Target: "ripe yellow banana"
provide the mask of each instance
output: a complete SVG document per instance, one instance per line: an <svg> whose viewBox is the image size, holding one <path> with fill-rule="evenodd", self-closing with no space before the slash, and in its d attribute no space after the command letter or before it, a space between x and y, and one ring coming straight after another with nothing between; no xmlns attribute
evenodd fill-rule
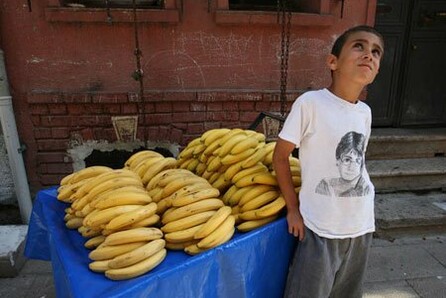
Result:
<svg viewBox="0 0 446 298"><path fill-rule="evenodd" d="M251 210L257 209L271 202L276 199L279 195L279 191L273 190L264 193L253 199L249 201L240 208L241 213Z"/></svg>
<svg viewBox="0 0 446 298"><path fill-rule="evenodd" d="M202 200L212 198L218 198L220 194L220 191L216 188L210 187L208 188L204 188L195 192L181 196L177 196L172 198L172 206L177 207L181 207Z"/></svg>
<svg viewBox="0 0 446 298"><path fill-rule="evenodd" d="M194 150L192 154L194 156L196 156L200 154L205 150L207 146L205 144L201 143L197 145L194 148Z"/></svg>
<svg viewBox="0 0 446 298"><path fill-rule="evenodd" d="M231 150L238 144L244 141L247 137L247 135L243 132L239 134L237 134L235 135L224 143L222 144L219 150L218 156L223 157L229 154L230 154Z"/></svg>
<svg viewBox="0 0 446 298"><path fill-rule="evenodd" d="M219 156L213 156L208 159L208 161L206 171L211 172L215 172L222 166L221 159Z"/></svg>
<svg viewBox="0 0 446 298"><path fill-rule="evenodd" d="M147 191L147 192L152 199L152 201L157 203L158 202L163 198L162 196L163 188L161 187L155 187L155 188L148 190Z"/></svg>
<svg viewBox="0 0 446 298"><path fill-rule="evenodd" d="M163 236L167 242L174 243L179 243L194 240L194 234L201 228L203 224L200 224L195 226L181 230L173 232L167 233Z"/></svg>
<svg viewBox="0 0 446 298"><path fill-rule="evenodd" d="M215 141L218 140L225 135L230 132L230 129L226 128L215 128L217 129L212 129L207 131L201 135L201 141L207 146L208 146Z"/></svg>
<svg viewBox="0 0 446 298"><path fill-rule="evenodd" d="M217 211L211 211L215 213L205 222L205 223L194 235L195 240L196 239L201 239L206 237L209 235L221 225L232 212L232 211L231 207L227 206L223 206Z"/></svg>
<svg viewBox="0 0 446 298"><path fill-rule="evenodd" d="M123 205L145 205L151 203L152 201L151 197L145 192L137 192L129 191L127 192L120 192L112 193L105 198L99 201L95 204L95 208L100 209L104 209L116 206Z"/></svg>
<svg viewBox="0 0 446 298"><path fill-rule="evenodd" d="M106 237L106 236L103 235L99 235L92 238L91 238L84 243L84 246L88 249L94 249L97 247L101 244L102 244Z"/></svg>
<svg viewBox="0 0 446 298"><path fill-rule="evenodd" d="M219 141L220 146L224 146L222 145L224 144L235 136L239 134L247 135L243 129L239 128L234 128L232 129L220 138L219 137L220 143Z"/></svg>
<svg viewBox="0 0 446 298"><path fill-rule="evenodd" d="M141 206L135 209L128 212L123 213L114 218L110 220L106 226L106 230L107 229L115 230L131 224L139 221L143 219L151 216L155 214L157 209L157 204L153 202L146 205Z"/></svg>
<svg viewBox="0 0 446 298"><path fill-rule="evenodd" d="M291 156L290 155L289 160L290 166L294 166L299 168L300 170L300 160L298 158Z"/></svg>
<svg viewBox="0 0 446 298"><path fill-rule="evenodd" d="M244 160L242 164L241 163L242 168L249 168L257 164L258 163L263 161L267 153L268 153L266 148L263 146L261 147L256 149L256 150L251 156Z"/></svg>
<svg viewBox="0 0 446 298"><path fill-rule="evenodd" d="M164 214L162 218L162 224L166 224L172 221L176 220L205 211L216 210L225 205L223 203L220 199L211 199L207 199L203 200L181 207L179 207L172 211L167 214Z"/></svg>
<svg viewBox="0 0 446 298"><path fill-rule="evenodd" d="M216 212L217 211L206 211L199 213L189 216L173 221L172 221L161 227L161 230L165 233L170 233L184 230L185 229L193 227L204 223L213 216Z"/></svg>
<svg viewBox="0 0 446 298"><path fill-rule="evenodd" d="M163 249L164 249L165 245L165 239L157 239L151 241L144 245L131 251L118 256L112 259L108 264L109 267L115 269L127 267L133 265L146 259Z"/></svg>
<svg viewBox="0 0 446 298"><path fill-rule="evenodd" d="M119 231L107 236L103 243L107 246L112 245L116 245L128 243L135 242L149 241L162 238L164 233L158 228L151 227L149 228L137 228L121 231Z"/></svg>
<svg viewBox="0 0 446 298"><path fill-rule="evenodd" d="M171 182L165 186L162 193L164 198L172 194L178 190L188 185L199 183L209 183L203 178L195 175L191 176L188 175Z"/></svg>
<svg viewBox="0 0 446 298"><path fill-rule="evenodd" d="M223 239L227 239L227 235L231 233L231 238L234 231L235 218L231 215L230 214L217 228L208 235L202 239L196 244L200 248L211 248L221 244Z"/></svg>
<svg viewBox="0 0 446 298"><path fill-rule="evenodd" d="M123 254L133 250L146 244L148 242L135 242L131 243L128 243L119 245L109 246L104 246L103 244L99 245L96 249L92 250L89 254L89 258L95 261L111 259L115 257Z"/></svg>
<svg viewBox="0 0 446 298"><path fill-rule="evenodd" d="M76 173L74 172L72 173L67 175L62 178L59 184L61 185L59 186L63 186L68 185L71 183L71 179L73 178Z"/></svg>
<svg viewBox="0 0 446 298"><path fill-rule="evenodd" d="M253 185L255 186L251 186L250 190L248 192L244 193L242 198L238 201L238 205L241 206L245 205L248 202L265 193L276 189L272 186L268 185Z"/></svg>
<svg viewBox="0 0 446 298"><path fill-rule="evenodd" d="M145 274L157 266L163 261L166 256L166 249L162 249L153 255L142 261L135 264L131 266L118 269L110 269L105 272L105 276L113 280L123 280L128 279Z"/></svg>
<svg viewBox="0 0 446 298"><path fill-rule="evenodd" d="M242 223L237 226L237 230L241 232L247 232L253 230L269 223L275 220L278 216L279 215L274 215L269 217L257 220L246 221Z"/></svg>
<svg viewBox="0 0 446 298"><path fill-rule="evenodd" d="M125 229L130 229L144 227L155 227L160 221L160 216L156 214L153 215L130 225L125 227Z"/></svg>
<svg viewBox="0 0 446 298"><path fill-rule="evenodd" d="M151 157L157 156L158 157L163 157L161 154L155 151L151 150L143 150L135 153L128 158L124 164L124 166L130 168L134 168L135 166L143 161L148 158Z"/></svg>
<svg viewBox="0 0 446 298"><path fill-rule="evenodd" d="M259 142L256 138L251 136L247 136L244 140L242 140L235 145L231 150L230 153L234 155L236 155L244 151L252 148L256 148L259 143Z"/></svg>
<svg viewBox="0 0 446 298"><path fill-rule="evenodd" d="M242 161L229 165L227 170L226 170L224 174L226 179L227 180L231 180L235 174L236 174L244 168L242 168L242 164L244 161L243 159Z"/></svg>
<svg viewBox="0 0 446 298"><path fill-rule="evenodd" d="M89 263L89 269L94 272L101 273L102 273L110 269L110 268L108 265L108 263L112 260L104 260L100 261L94 261Z"/></svg>
<svg viewBox="0 0 446 298"><path fill-rule="evenodd" d="M89 166L74 173L76 174L72 178L70 182L71 184L90 178L95 177L103 173L109 172L113 171L113 169L109 167L105 166Z"/></svg>
<svg viewBox="0 0 446 298"><path fill-rule="evenodd" d="M94 229L87 227L86 227L82 225L78 228L78 232L85 238L90 238L95 237L101 235L101 229Z"/></svg>
<svg viewBox="0 0 446 298"><path fill-rule="evenodd" d="M169 169L171 170L160 177L158 183L157 182L155 186L164 187L170 183L184 177L195 177L197 176L190 171L186 169L179 169L175 168L173 169Z"/></svg>
<svg viewBox="0 0 446 298"><path fill-rule="evenodd" d="M74 217L70 219L65 223L65 224L68 229L77 229L83 225L83 218L81 217Z"/></svg>
<svg viewBox="0 0 446 298"><path fill-rule="evenodd" d="M162 199L157 203L157 209L156 213L160 215L162 215L168 208L172 207L172 199L170 196Z"/></svg>
<svg viewBox="0 0 446 298"><path fill-rule="evenodd" d="M223 201L225 205L229 205L229 200L238 189L239 191L239 189L236 185L232 185L227 191L225 191L222 197L222 201Z"/></svg>
<svg viewBox="0 0 446 298"><path fill-rule="evenodd" d="M237 181L246 176L254 173L265 172L269 171L268 170L268 168L264 165L261 163L257 163L257 164L249 168L246 168L240 171L236 174L233 177L231 181L235 184Z"/></svg>
<svg viewBox="0 0 446 298"><path fill-rule="evenodd" d="M212 187L208 182L204 180L197 183L189 184L179 189L170 195L168 196L171 197L173 201L177 198L190 195L205 189L213 188Z"/></svg>
<svg viewBox="0 0 446 298"><path fill-rule="evenodd" d="M143 184L146 185L154 176L160 172L165 169L174 168L176 165L176 159L172 157L168 157L161 160L157 161L149 168L147 170L144 175L142 179Z"/></svg>
<svg viewBox="0 0 446 298"><path fill-rule="evenodd" d="M183 250L188 246L194 244L195 244L199 241L197 240L192 240L190 241L174 243L171 243L166 241L166 243L165 247L170 250Z"/></svg>
<svg viewBox="0 0 446 298"><path fill-rule="evenodd" d="M278 186L278 184L277 180L275 176L268 172L269 173L259 173L253 177L253 182L259 184L263 184L275 186Z"/></svg>
<svg viewBox="0 0 446 298"><path fill-rule="evenodd" d="M285 200L281 194L278 198L277 198L272 202L266 205L255 211L255 215L256 214L258 218L263 218L272 216L277 214L284 208L286 204Z"/></svg>
<svg viewBox="0 0 446 298"><path fill-rule="evenodd" d="M129 169L131 169L133 171L142 179L146 171L155 163L160 160L162 160L165 158L162 156L152 156L147 158L134 167Z"/></svg>
<svg viewBox="0 0 446 298"><path fill-rule="evenodd" d="M231 154L228 154L221 159L221 163L224 165L231 165L239 162L246 159L255 153L255 149L250 148L240 153L235 155Z"/></svg>
<svg viewBox="0 0 446 298"><path fill-rule="evenodd" d="M263 158L263 163L267 166L271 166L273 162L273 157L274 151L272 151L266 154L264 160Z"/></svg>
<svg viewBox="0 0 446 298"><path fill-rule="evenodd" d="M254 188L258 187L258 185L250 185L244 187L238 188L238 190L229 198L228 203L229 206L233 206L241 204L239 202L245 197L248 192Z"/></svg>
<svg viewBox="0 0 446 298"><path fill-rule="evenodd" d="M217 180L212 183L212 187L213 187L217 189L222 192L226 191L226 189L227 189L232 185L230 181L225 180L225 179L224 175L220 175Z"/></svg>
<svg viewBox="0 0 446 298"><path fill-rule="evenodd" d="M137 209L141 207L141 205L120 205L122 206L117 206L105 209L90 213L84 220L83 223L85 226L92 227L98 227L107 223L118 216Z"/></svg>

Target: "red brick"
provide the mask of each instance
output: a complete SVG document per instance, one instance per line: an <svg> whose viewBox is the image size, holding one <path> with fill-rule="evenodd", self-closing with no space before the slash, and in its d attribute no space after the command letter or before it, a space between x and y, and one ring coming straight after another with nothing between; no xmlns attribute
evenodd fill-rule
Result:
<svg viewBox="0 0 446 298"><path fill-rule="evenodd" d="M93 130L94 139L97 140L117 141L117 137L115 132L114 129L110 128L109 129L105 128L97 128Z"/></svg>
<svg viewBox="0 0 446 298"><path fill-rule="evenodd" d="M27 102L30 103L35 103L39 104L44 103L49 103L58 102L62 101L62 95L57 93L30 93L32 94L27 94Z"/></svg>
<svg viewBox="0 0 446 298"><path fill-rule="evenodd" d="M195 112L206 111L206 104L202 103L191 103L190 107L190 111L193 112Z"/></svg>
<svg viewBox="0 0 446 298"><path fill-rule="evenodd" d="M123 93L111 94L102 94L98 93L100 94L92 94L91 98L93 103L124 103L128 102L128 94Z"/></svg>
<svg viewBox="0 0 446 298"><path fill-rule="evenodd" d="M63 163L49 163L47 164L46 165L46 172L42 172L42 173L49 174L68 174L73 172L73 168L71 164Z"/></svg>
<svg viewBox="0 0 446 298"><path fill-rule="evenodd" d="M172 124L173 126L174 127L184 131L186 131L188 126L188 123L183 123L184 122L180 123L174 123Z"/></svg>
<svg viewBox="0 0 446 298"><path fill-rule="evenodd" d="M67 175L61 174L53 174L51 175L48 174L40 176L39 182L40 182L42 186L55 186L60 184L60 180Z"/></svg>
<svg viewBox="0 0 446 298"><path fill-rule="evenodd" d="M172 114L168 113L164 114L151 114L145 115L145 124L148 125L155 125L168 124L172 122ZM176 121L179 119L175 119Z"/></svg>
<svg viewBox="0 0 446 298"><path fill-rule="evenodd" d="M66 115L67 113L67 108L65 104L50 104L48 105L49 109L49 114L54 115Z"/></svg>
<svg viewBox="0 0 446 298"><path fill-rule="evenodd" d="M70 104L66 106L68 107L67 108L68 114L73 115L78 115L85 114L85 106L80 104Z"/></svg>
<svg viewBox="0 0 446 298"><path fill-rule="evenodd" d="M86 128L79 131L78 132L78 133L84 141L85 140L94 140L95 138L95 136L92 128Z"/></svg>
<svg viewBox="0 0 446 298"><path fill-rule="evenodd" d="M48 139L50 140L37 140L37 147L39 151L55 151L66 150L68 147L68 140L52 140Z"/></svg>
<svg viewBox="0 0 446 298"><path fill-rule="evenodd" d="M126 103L121 105L121 113L124 115L131 115L138 114L138 108L137 104L133 103Z"/></svg>
<svg viewBox="0 0 446 298"><path fill-rule="evenodd" d="M258 112L242 112L241 111L240 116L241 121L246 122L253 122L255 119L259 114Z"/></svg>
<svg viewBox="0 0 446 298"><path fill-rule="evenodd" d="M239 105L243 102L224 102L223 105L222 110L225 111L238 111L240 110ZM250 102L248 103L253 103L251 102Z"/></svg>
<svg viewBox="0 0 446 298"><path fill-rule="evenodd" d="M172 103L170 102L161 102L159 103L155 103L155 112L158 113L171 113L172 111ZM180 104L179 102L178 104Z"/></svg>
<svg viewBox="0 0 446 298"><path fill-rule="evenodd" d="M68 128L51 128L51 134L53 138L58 139L64 138L68 138L70 134Z"/></svg>
<svg viewBox="0 0 446 298"><path fill-rule="evenodd" d="M32 104L34 105L30 105L30 114L33 115L47 115L49 114L49 110L47 105L46 104L42 104L36 105Z"/></svg>
<svg viewBox="0 0 446 298"><path fill-rule="evenodd" d="M204 125L204 131L210 130L212 129L224 127L225 126L221 126L220 122L205 122Z"/></svg>
<svg viewBox="0 0 446 298"><path fill-rule="evenodd" d="M179 129L173 128L172 127L171 132L170 141L176 143L181 144L181 143L183 139L183 131Z"/></svg>
<svg viewBox="0 0 446 298"><path fill-rule="evenodd" d="M225 121L229 120L234 121L238 121L239 119L239 113L237 112L227 112L223 111L221 112L211 112L207 113L207 117L206 121Z"/></svg>
<svg viewBox="0 0 446 298"><path fill-rule="evenodd" d="M149 127L147 128L146 129L146 137L145 139L149 141L155 140L154 139L154 137L157 136L158 132L158 127Z"/></svg>
<svg viewBox="0 0 446 298"><path fill-rule="evenodd" d="M67 161L71 162L71 158L68 157L67 154L60 152L43 152L41 153L37 153L36 157L37 161L38 164L47 163L63 163Z"/></svg>
<svg viewBox="0 0 446 298"><path fill-rule="evenodd" d="M190 112L188 113L175 113L173 117L174 120L180 122L201 122L206 120L206 113L204 112Z"/></svg>
<svg viewBox="0 0 446 298"><path fill-rule="evenodd" d="M34 137L37 139L50 139L51 137L51 129L49 128L34 128Z"/></svg>
<svg viewBox="0 0 446 298"><path fill-rule="evenodd" d="M144 105L144 109L145 113L155 113L155 104L153 103L145 103Z"/></svg>
<svg viewBox="0 0 446 298"><path fill-rule="evenodd" d="M177 103L173 103L172 107L172 111L175 112L185 112L189 111L190 105L189 103L179 102L175 102Z"/></svg>
<svg viewBox="0 0 446 298"><path fill-rule="evenodd" d="M193 124L188 124L187 131L188 134L202 134L204 131L204 127L203 123L191 123Z"/></svg>
<svg viewBox="0 0 446 298"><path fill-rule="evenodd" d="M222 108L223 106L221 102L211 102L207 104L207 111L220 111L224 110Z"/></svg>
<svg viewBox="0 0 446 298"><path fill-rule="evenodd" d="M264 112L262 111L266 112L270 111L271 103L269 102L257 102L255 105L255 110L259 112Z"/></svg>
<svg viewBox="0 0 446 298"><path fill-rule="evenodd" d="M254 109L254 107L255 103L251 101L246 101L244 102L240 102L238 105L240 111L253 111Z"/></svg>
<svg viewBox="0 0 446 298"><path fill-rule="evenodd" d="M34 126L37 127L41 125L41 117L36 115L31 115L31 121Z"/></svg>
<svg viewBox="0 0 446 298"><path fill-rule="evenodd" d="M63 102L68 103L90 103L92 102L92 98L91 94L83 93L64 93L62 98Z"/></svg>
<svg viewBox="0 0 446 298"><path fill-rule="evenodd" d="M64 116L41 116L41 126L46 127L68 127L72 126L72 122L73 118ZM75 122L77 125L78 118L76 118L76 122Z"/></svg>
<svg viewBox="0 0 446 298"><path fill-rule="evenodd" d="M169 140L170 136L170 132L171 128L168 126L160 126L159 128L158 135L158 139L156 140Z"/></svg>
<svg viewBox="0 0 446 298"><path fill-rule="evenodd" d="M113 115L120 114L121 112L121 106L118 104L104 104L103 107L103 111L105 114L109 114Z"/></svg>

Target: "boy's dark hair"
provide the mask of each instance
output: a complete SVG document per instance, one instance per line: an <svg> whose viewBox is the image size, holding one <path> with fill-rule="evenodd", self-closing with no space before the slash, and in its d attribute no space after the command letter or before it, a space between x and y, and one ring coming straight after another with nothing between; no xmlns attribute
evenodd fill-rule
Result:
<svg viewBox="0 0 446 298"><path fill-rule="evenodd" d="M336 154L336 159L341 159L342 155L347 153L351 151L352 150L356 152L359 156L363 156L364 155L365 147L365 136L359 133L352 131L350 131L343 136L337 146L335 154Z"/></svg>
<svg viewBox="0 0 446 298"><path fill-rule="evenodd" d="M344 45L350 35L357 32L368 32L373 34L379 37L383 46L384 46L384 39L382 35L374 28L366 25L362 25L354 27L353 27L344 32L344 33L337 38L332 48L331 53L338 58Z"/></svg>

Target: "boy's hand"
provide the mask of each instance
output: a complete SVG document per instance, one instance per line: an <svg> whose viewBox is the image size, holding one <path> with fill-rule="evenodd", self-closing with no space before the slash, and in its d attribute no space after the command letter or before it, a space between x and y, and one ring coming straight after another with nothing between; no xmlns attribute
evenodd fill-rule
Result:
<svg viewBox="0 0 446 298"><path fill-rule="evenodd" d="M303 240L305 236L305 231L303 219L301 215L298 211L294 211L296 212L287 212L287 216L288 229L289 233L294 235L294 236L299 238L299 242Z"/></svg>

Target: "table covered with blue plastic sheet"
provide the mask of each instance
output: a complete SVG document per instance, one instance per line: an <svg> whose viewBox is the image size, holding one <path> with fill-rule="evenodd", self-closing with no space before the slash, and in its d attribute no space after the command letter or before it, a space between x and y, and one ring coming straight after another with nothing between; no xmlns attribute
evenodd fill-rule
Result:
<svg viewBox="0 0 446 298"><path fill-rule="evenodd" d="M194 256L190 256L181 251L169 251L163 262L151 271L139 277L122 281L113 281L106 278L103 274L90 271L88 265L90 261L88 257L89 250L83 246L86 240L75 230L66 229L63 218L65 214L64 209L69 205L56 200L56 187L39 191L34 202L33 209L29 225L25 251L25 255L29 258L51 261L57 297L193 297L281 297L284 289L288 267L295 245L295 239L287 233L286 221L283 217L267 225L247 233L236 233L230 241L218 247Z"/></svg>

